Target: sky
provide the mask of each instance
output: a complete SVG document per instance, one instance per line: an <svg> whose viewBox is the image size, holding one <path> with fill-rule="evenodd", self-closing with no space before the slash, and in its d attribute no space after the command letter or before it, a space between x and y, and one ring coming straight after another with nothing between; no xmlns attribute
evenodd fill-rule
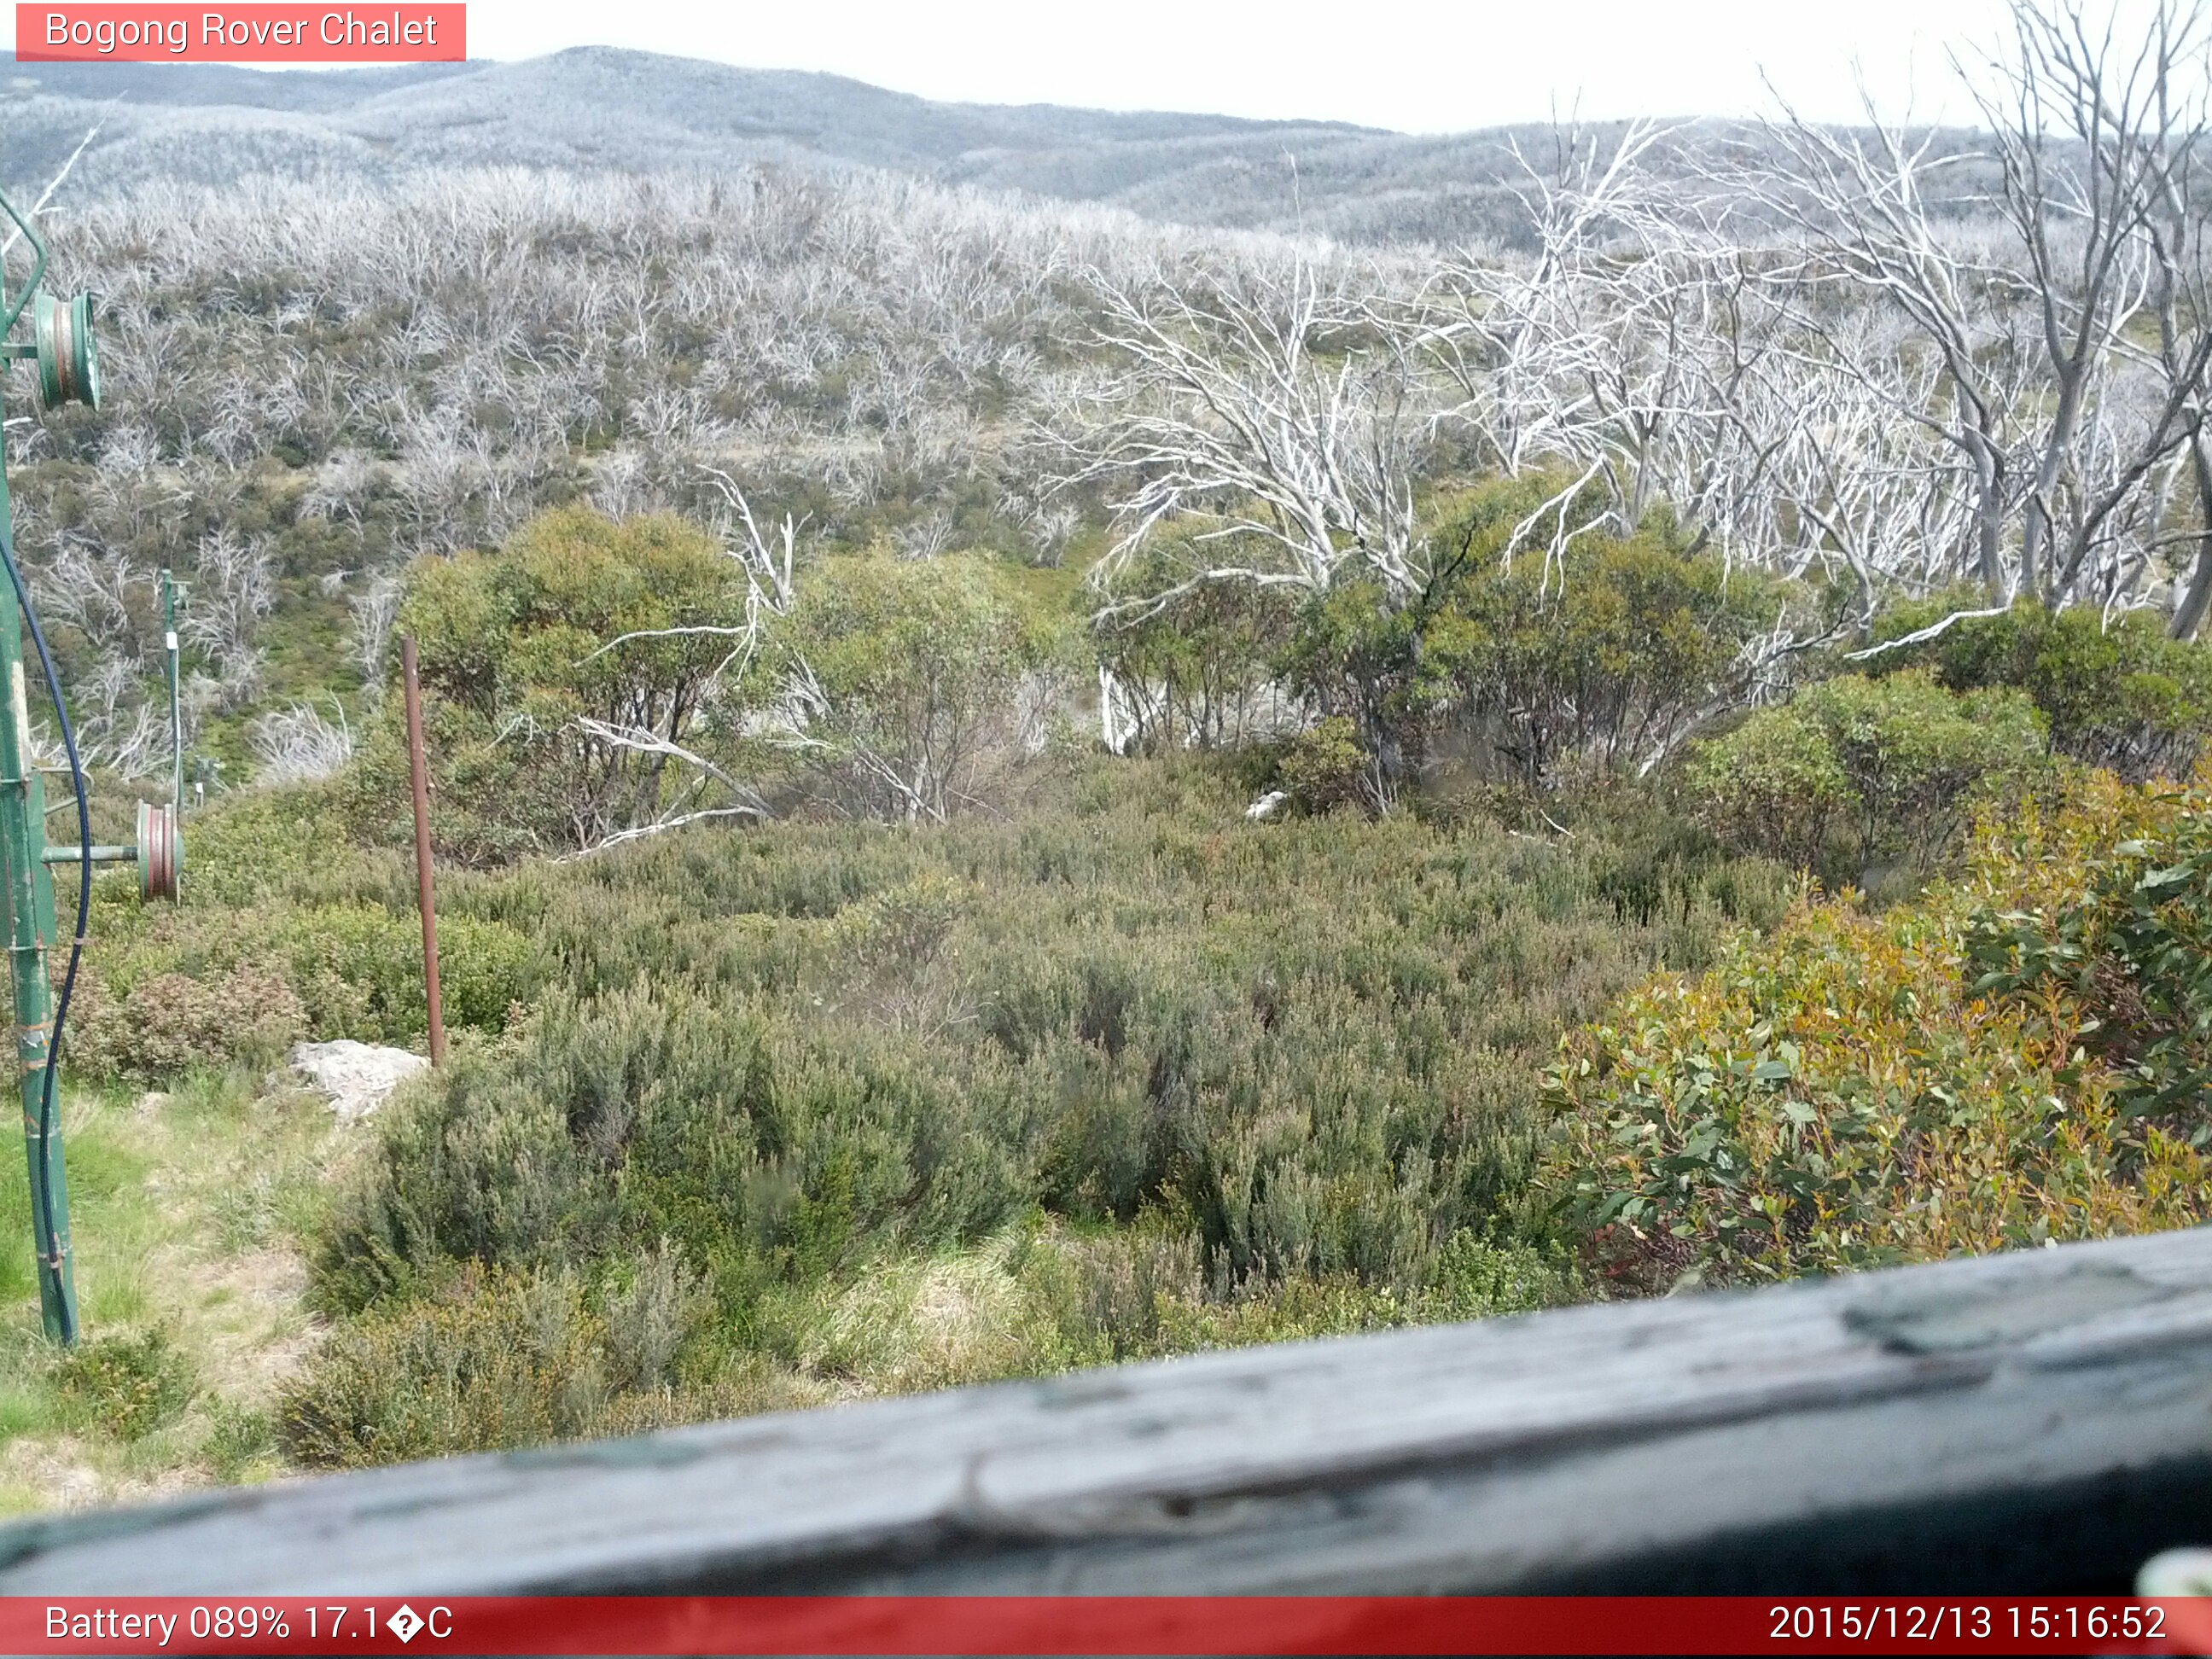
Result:
<svg viewBox="0 0 2212 1659"><path fill-rule="evenodd" d="M470 0L471 56L515 60L576 45L613 45L757 67L829 71L936 99L1331 119L1412 131L1451 131L1575 112L1584 118L1759 114L1773 107L1763 76L1811 119L1855 119L1862 79L1889 115L1966 120L1971 112L1948 84L1948 53L1962 42L1993 41L2002 0ZM0 4L0 36L12 44L14 7Z"/></svg>
<svg viewBox="0 0 2212 1659"><path fill-rule="evenodd" d="M1931 118L1969 114L1948 82L1947 52L1960 40L1993 41L2000 0L782 0L728 4L660 0L475 0L469 6L471 54L513 59L577 44L610 44L759 67L826 70L932 98L1334 119L1412 131L1450 131L1577 112L1585 118L1760 113L1772 106L1761 71L1808 118L1842 120L1857 116L1860 76L1887 107Z"/></svg>

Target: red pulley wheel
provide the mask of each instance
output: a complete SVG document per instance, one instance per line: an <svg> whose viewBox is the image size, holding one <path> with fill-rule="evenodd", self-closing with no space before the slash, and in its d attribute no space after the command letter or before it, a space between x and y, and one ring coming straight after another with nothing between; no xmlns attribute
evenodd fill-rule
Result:
<svg viewBox="0 0 2212 1659"><path fill-rule="evenodd" d="M137 808L137 844L141 891L143 898L173 901L179 897L182 852L173 808L140 802Z"/></svg>

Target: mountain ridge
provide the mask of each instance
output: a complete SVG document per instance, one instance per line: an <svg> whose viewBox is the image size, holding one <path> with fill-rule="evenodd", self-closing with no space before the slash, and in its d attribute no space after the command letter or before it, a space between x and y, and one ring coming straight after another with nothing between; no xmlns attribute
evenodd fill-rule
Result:
<svg viewBox="0 0 2212 1659"><path fill-rule="evenodd" d="M1151 219L1221 228L1309 230L1356 242L1439 241L1510 234L1520 220L1506 128L1423 137L1322 120L1278 120L1164 111L1113 112L1053 105L940 102L826 72L753 69L610 47L585 46L527 59L340 70L256 70L216 64L27 64L9 60L0 82L0 178L36 193L96 123L101 131L78 163L68 186L81 200L161 179L221 185L253 174L374 179L421 167L513 166L592 171L736 170L767 163L838 170L863 167L953 185L1121 207Z"/></svg>

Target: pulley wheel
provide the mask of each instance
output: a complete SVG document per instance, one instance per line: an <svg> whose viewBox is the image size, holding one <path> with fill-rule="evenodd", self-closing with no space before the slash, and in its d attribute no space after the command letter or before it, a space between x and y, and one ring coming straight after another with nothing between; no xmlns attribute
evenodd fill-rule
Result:
<svg viewBox="0 0 2212 1659"><path fill-rule="evenodd" d="M94 336L94 302L90 293L80 293L65 303L42 291L35 298L33 305L34 337L42 405L50 410L72 400L96 409L101 398L97 349Z"/></svg>
<svg viewBox="0 0 2212 1659"><path fill-rule="evenodd" d="M179 898L183 849L173 808L140 802L137 807L137 848L142 898L175 901Z"/></svg>

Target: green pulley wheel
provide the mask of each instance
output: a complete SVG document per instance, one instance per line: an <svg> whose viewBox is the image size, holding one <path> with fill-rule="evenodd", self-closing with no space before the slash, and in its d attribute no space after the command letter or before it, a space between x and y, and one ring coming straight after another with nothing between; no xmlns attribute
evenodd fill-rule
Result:
<svg viewBox="0 0 2212 1659"><path fill-rule="evenodd" d="M33 311L42 407L50 410L72 400L96 409L100 403L100 391L97 349L94 334L94 302L92 295L82 291L64 304L41 290L35 297Z"/></svg>
<svg viewBox="0 0 2212 1659"><path fill-rule="evenodd" d="M137 808L137 857L142 898L178 900L184 851L173 808L139 802Z"/></svg>

